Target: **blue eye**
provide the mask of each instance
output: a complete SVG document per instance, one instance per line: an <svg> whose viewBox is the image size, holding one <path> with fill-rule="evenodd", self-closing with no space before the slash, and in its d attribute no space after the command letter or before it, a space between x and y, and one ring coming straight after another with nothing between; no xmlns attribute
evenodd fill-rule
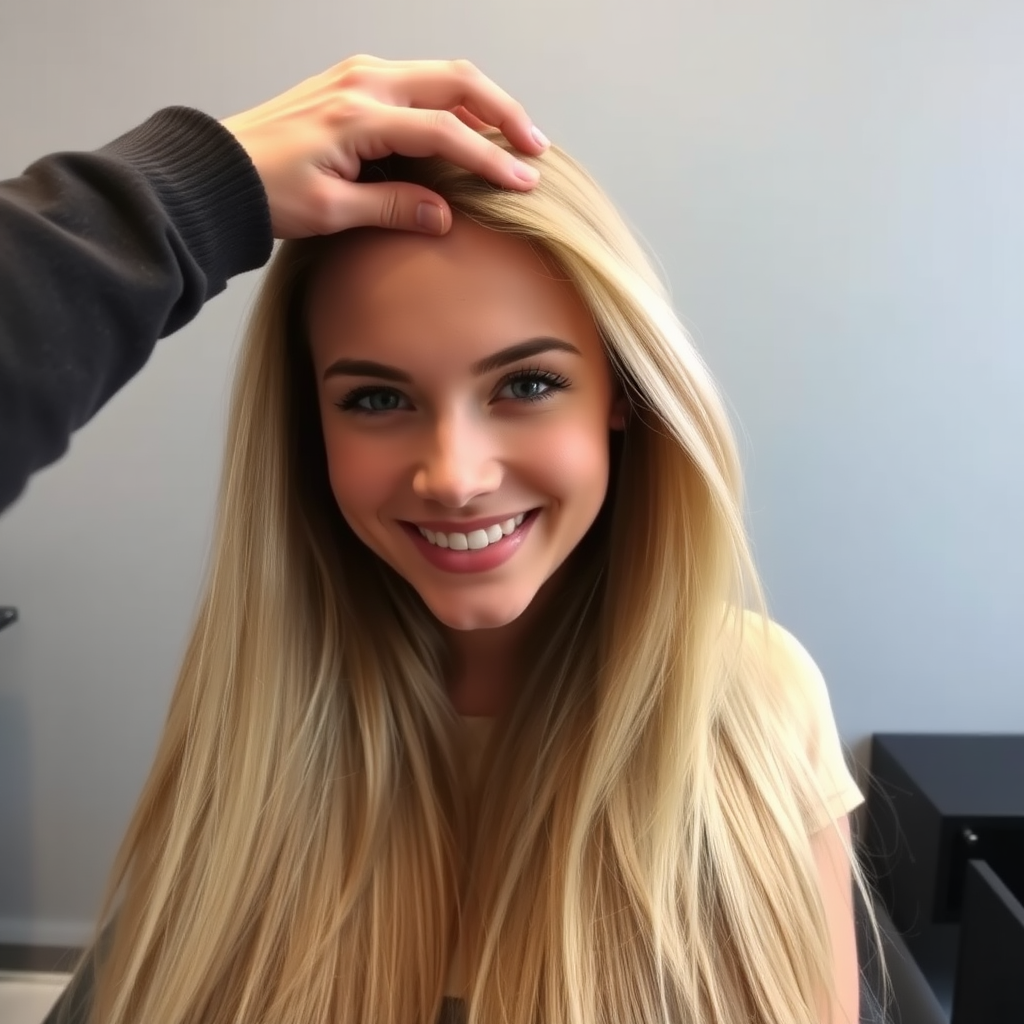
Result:
<svg viewBox="0 0 1024 1024"><path fill-rule="evenodd" d="M533 402L552 397L555 393L568 387L570 382L560 375L542 370L523 370L515 373L506 378L498 393L498 397L507 397L520 402Z"/></svg>
<svg viewBox="0 0 1024 1024"><path fill-rule="evenodd" d="M337 405L344 411L353 411L372 414L396 411L406 408L404 396L394 388L366 386L352 390Z"/></svg>

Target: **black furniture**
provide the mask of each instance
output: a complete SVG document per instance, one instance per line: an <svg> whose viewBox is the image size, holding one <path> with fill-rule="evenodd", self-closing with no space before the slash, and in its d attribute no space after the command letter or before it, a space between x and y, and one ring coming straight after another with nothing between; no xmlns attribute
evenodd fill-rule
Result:
<svg viewBox="0 0 1024 1024"><path fill-rule="evenodd" d="M882 902L922 975L953 1024L1024 1024L1024 735L878 734L873 737L865 841Z"/></svg>
<svg viewBox="0 0 1024 1024"><path fill-rule="evenodd" d="M1024 907L1020 901L1021 891L1012 892L986 862L973 860L968 864L964 893L957 976L952 1017L953 1022L967 1021L986 1022L992 1021L1024 1022Z"/></svg>

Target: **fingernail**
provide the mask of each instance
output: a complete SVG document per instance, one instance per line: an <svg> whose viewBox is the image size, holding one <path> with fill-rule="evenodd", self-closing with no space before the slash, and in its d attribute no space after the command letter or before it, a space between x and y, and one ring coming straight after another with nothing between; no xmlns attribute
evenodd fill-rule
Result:
<svg viewBox="0 0 1024 1024"><path fill-rule="evenodd" d="M535 168L521 161L515 161L513 168L515 175L521 180L528 183L535 183L539 180L540 172Z"/></svg>
<svg viewBox="0 0 1024 1024"><path fill-rule="evenodd" d="M441 234L444 229L445 218L443 210L435 204L427 202L422 202L417 206L416 215L416 221L418 226L425 231L435 234Z"/></svg>
<svg viewBox="0 0 1024 1024"><path fill-rule="evenodd" d="M536 143L541 146L546 148L550 146L550 142L546 136L534 125L531 129L531 134Z"/></svg>

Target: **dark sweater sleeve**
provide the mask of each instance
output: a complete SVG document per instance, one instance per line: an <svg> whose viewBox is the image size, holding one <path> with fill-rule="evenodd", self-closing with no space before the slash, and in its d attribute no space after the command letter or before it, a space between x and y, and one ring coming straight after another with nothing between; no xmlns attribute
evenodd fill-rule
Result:
<svg viewBox="0 0 1024 1024"><path fill-rule="evenodd" d="M98 152L54 154L31 165L21 177L0 184L0 510L17 498L31 473L61 456L72 432L86 422L148 359L158 339L181 327L236 274L259 267L269 258L273 242L266 196L254 166L235 138L213 118L189 108L168 108Z"/></svg>

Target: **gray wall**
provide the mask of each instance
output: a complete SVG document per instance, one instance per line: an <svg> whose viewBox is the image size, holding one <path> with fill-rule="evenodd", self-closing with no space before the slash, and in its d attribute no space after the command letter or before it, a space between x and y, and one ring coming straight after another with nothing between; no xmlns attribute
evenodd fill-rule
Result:
<svg viewBox="0 0 1024 1024"><path fill-rule="evenodd" d="M4 0L0 13L0 175L9 176L45 150L100 145L163 104L190 103L224 117L356 51L393 57L468 55L526 103L543 130L588 163L659 255L682 312L726 389L745 438L753 535L775 614L802 638L827 673L842 734L853 745L879 730L1024 730L1024 540L1024 287L1023 5L1014 0L860 0L856 3L659 0L520 0L519 4L382 2L184 0L169 6L122 0ZM238 281L187 329L164 344L142 375L75 439L70 457L36 478L26 497L0 520L0 603L18 603L24 620L0 636L0 941L77 941L86 933L113 853L151 759L200 583L208 541L231 357L255 279Z"/></svg>

